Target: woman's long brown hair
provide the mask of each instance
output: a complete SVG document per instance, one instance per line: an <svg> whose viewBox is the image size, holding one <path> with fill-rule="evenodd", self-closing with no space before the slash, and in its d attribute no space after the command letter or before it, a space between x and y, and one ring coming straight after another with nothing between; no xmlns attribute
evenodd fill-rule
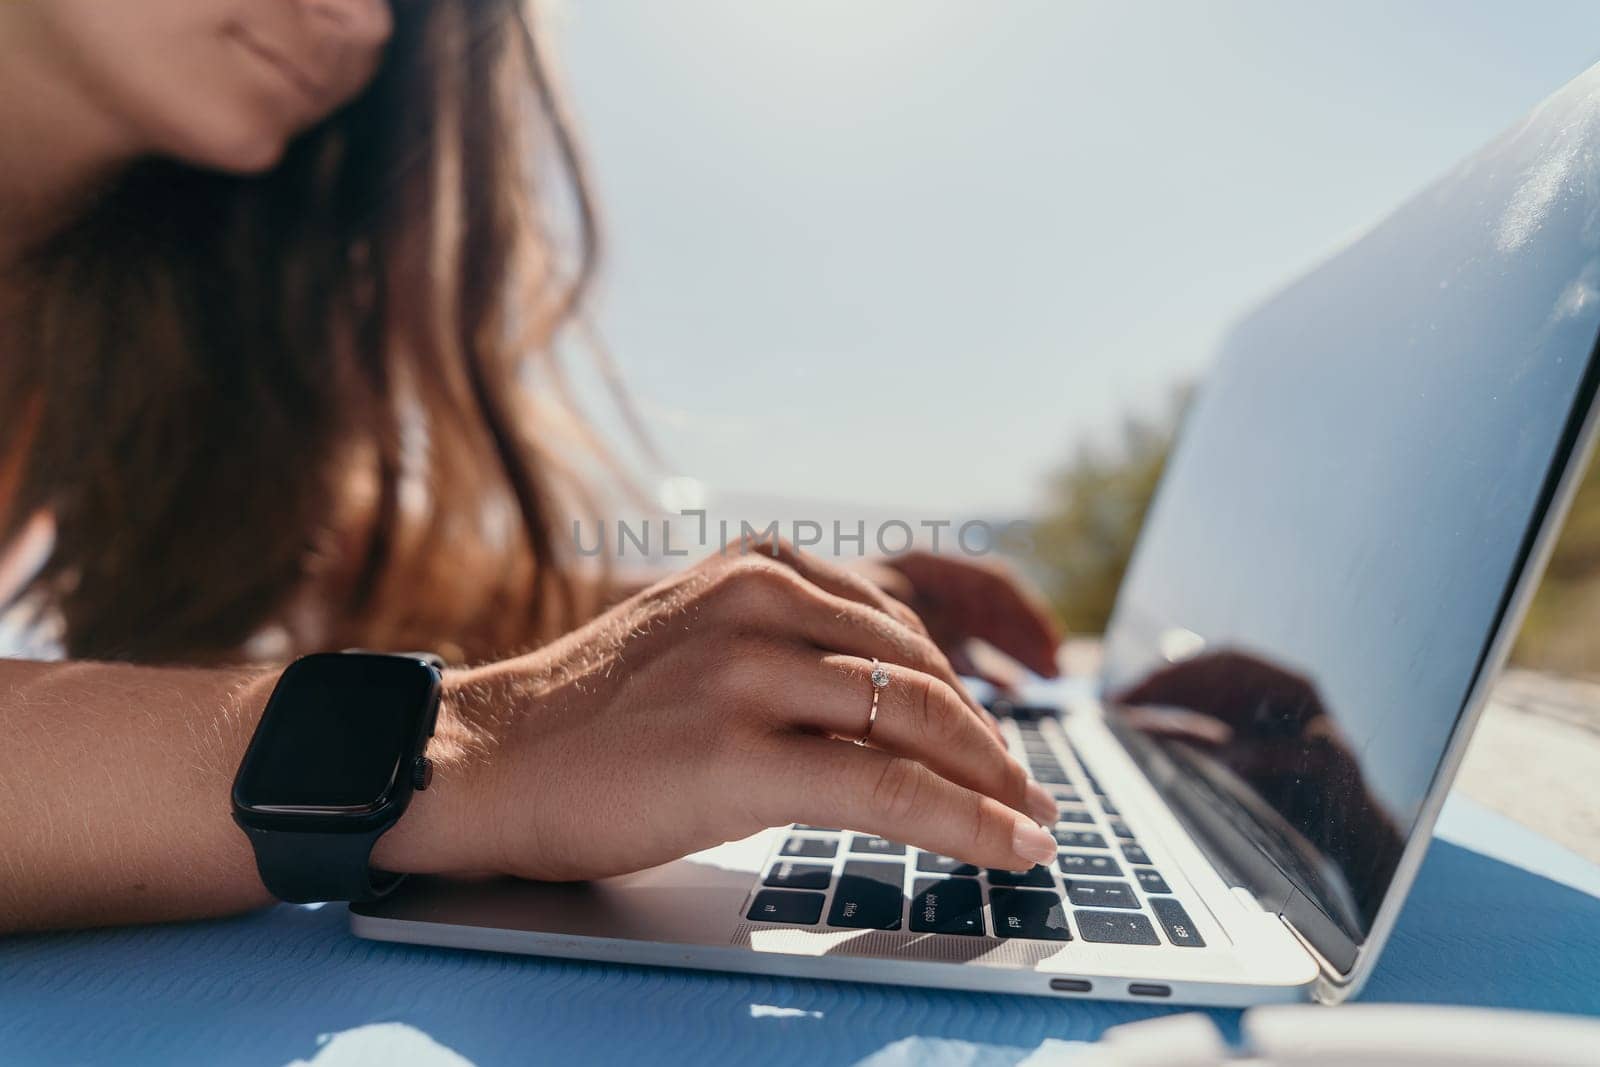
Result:
<svg viewBox="0 0 1600 1067"><path fill-rule="evenodd" d="M60 617L67 652L76 657L190 661L231 657L270 624L291 636L290 647L458 647L480 656L524 646L569 622L577 609L553 515L568 488L548 447L556 428L534 407L528 381L581 300L594 266L594 217L565 120L519 0L394 0L395 32L376 80L351 104L296 140L271 173L243 178L152 160L123 173L85 213L29 253L10 288L21 297L4 334L20 346L0 361L0 455L20 462L14 495L0 520L0 547L41 510L55 519L54 551L22 597ZM565 195L565 240L553 237L551 203Z"/></svg>

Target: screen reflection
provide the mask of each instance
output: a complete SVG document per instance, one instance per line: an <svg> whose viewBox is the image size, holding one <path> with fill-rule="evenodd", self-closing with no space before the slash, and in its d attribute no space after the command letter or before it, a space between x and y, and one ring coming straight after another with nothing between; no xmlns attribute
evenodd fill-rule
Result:
<svg viewBox="0 0 1600 1067"><path fill-rule="evenodd" d="M1486 651L1593 388L1592 357L1600 315L1600 67L1554 96L1514 129L1245 319L1224 342L1215 371L1192 408L1125 580L1107 639L1106 691L1129 726L1208 788L1298 888L1355 943L1369 931Z"/></svg>

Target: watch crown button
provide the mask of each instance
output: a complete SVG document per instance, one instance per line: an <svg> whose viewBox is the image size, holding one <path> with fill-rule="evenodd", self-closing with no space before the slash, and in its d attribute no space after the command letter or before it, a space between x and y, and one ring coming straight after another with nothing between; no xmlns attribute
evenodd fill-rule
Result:
<svg viewBox="0 0 1600 1067"><path fill-rule="evenodd" d="M414 763L412 770L412 788L417 791L425 791L431 783L433 772L433 763L427 756L418 756Z"/></svg>

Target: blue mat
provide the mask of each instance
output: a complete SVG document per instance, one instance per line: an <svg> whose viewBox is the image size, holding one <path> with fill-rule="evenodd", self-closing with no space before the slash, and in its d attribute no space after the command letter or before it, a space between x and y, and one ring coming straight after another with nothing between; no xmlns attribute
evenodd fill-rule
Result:
<svg viewBox="0 0 1600 1067"><path fill-rule="evenodd" d="M1049 1038L1092 1042L1107 1027L1182 1008L1012 997L627 967L380 944L351 937L343 907L282 907L236 919L174 926L17 938L0 944L0 1063L224 1063L278 1067L301 1059L326 1064L367 1061L492 1065L537 1062L761 1063L777 1064L889 1063L1014 1064ZM1474 847L1436 839L1383 961L1362 999L1514 1007L1600 1016L1600 876L1593 867L1487 812L1452 802L1457 840L1470 834ZM1230 1028L1237 1013L1214 1012Z"/></svg>

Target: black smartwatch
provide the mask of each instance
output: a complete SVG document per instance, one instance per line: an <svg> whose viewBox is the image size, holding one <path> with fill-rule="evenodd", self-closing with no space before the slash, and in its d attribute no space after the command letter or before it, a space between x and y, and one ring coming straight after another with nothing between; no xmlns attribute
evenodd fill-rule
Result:
<svg viewBox="0 0 1600 1067"><path fill-rule="evenodd" d="M432 768L423 752L436 723L441 686L440 662L420 654L394 655L361 651L310 655L294 661L279 678L241 763L232 790L233 817L252 843L261 879L272 895L289 902L375 900L393 889L404 875L371 870L368 859L375 842L404 814L414 791L428 787Z"/></svg>

